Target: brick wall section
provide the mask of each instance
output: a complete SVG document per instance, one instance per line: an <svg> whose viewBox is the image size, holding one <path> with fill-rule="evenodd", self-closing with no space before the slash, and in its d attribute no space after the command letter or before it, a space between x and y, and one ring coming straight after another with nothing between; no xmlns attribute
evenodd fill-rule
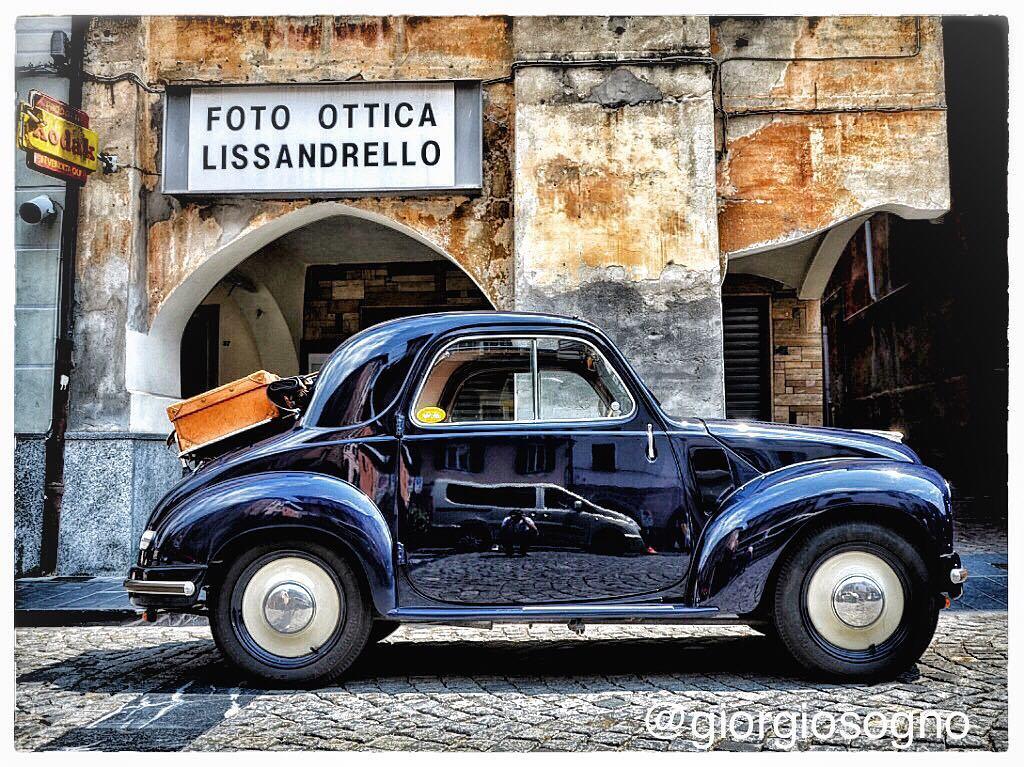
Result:
<svg viewBox="0 0 1024 767"><path fill-rule="evenodd" d="M490 309L490 305L473 282L456 265L440 262L425 262L331 266L311 266L307 272L303 327L303 356L309 352L329 352L347 338L367 326L399 316L442 310Z"/></svg>
<svg viewBox="0 0 1024 767"><path fill-rule="evenodd" d="M773 295L771 305L773 357L773 421L812 425L821 425L823 416L823 377L820 302Z"/></svg>

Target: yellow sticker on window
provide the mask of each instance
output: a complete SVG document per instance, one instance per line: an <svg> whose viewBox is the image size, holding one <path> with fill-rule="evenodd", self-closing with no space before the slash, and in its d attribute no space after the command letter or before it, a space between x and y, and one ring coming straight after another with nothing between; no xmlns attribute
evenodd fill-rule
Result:
<svg viewBox="0 0 1024 767"><path fill-rule="evenodd" d="M446 417L446 411L439 407L433 406L429 406L420 409L416 414L417 420L423 423L438 423L443 421Z"/></svg>

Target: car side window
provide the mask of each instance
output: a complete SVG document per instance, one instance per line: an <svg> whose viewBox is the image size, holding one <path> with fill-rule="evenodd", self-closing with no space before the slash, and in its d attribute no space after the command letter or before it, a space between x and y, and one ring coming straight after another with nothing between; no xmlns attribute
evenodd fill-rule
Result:
<svg viewBox="0 0 1024 767"><path fill-rule="evenodd" d="M537 360L540 382L540 420L594 420L604 418L615 418L632 413L633 400L617 375L593 346L580 340L563 338L537 338Z"/></svg>
<svg viewBox="0 0 1024 767"><path fill-rule="evenodd" d="M636 404L621 379L595 347L584 341L572 338L539 336L535 338L511 337L492 337L460 340L446 346L435 358L417 393L412 410L413 420L422 425L556 421L585 421L622 418L632 414Z"/></svg>
<svg viewBox="0 0 1024 767"><path fill-rule="evenodd" d="M455 504L493 508L534 508L536 504L536 494L534 486L485 486L457 483L453 482L447 486L446 496L447 500Z"/></svg>
<svg viewBox="0 0 1024 767"><path fill-rule="evenodd" d="M423 424L530 421L535 420L532 380L532 340L517 338L492 338L459 341L446 347L436 358L419 391L413 410L415 420Z"/></svg>
<svg viewBox="0 0 1024 767"><path fill-rule="evenodd" d="M578 499L572 496L560 488L544 488L544 507L548 509L553 509L566 510L573 509Z"/></svg>

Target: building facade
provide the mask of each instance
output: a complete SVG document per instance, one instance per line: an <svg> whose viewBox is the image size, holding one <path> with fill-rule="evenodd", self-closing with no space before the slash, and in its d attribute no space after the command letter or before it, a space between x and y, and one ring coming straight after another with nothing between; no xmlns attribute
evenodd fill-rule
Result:
<svg viewBox="0 0 1024 767"><path fill-rule="evenodd" d="M53 203L55 212L37 223L27 223L15 211L15 296L14 423L16 435L15 462L15 566L18 573L33 572L39 569L43 533L44 479L46 475L46 436L51 422L59 296L59 277L62 259L61 244L66 208L65 183L28 168L19 153L14 170L16 207L43 195ZM54 67L51 52L54 35L70 37L72 22L71 17L18 18L16 30L16 87L19 98L27 101L30 91L39 90L65 102L69 97L69 78Z"/></svg>
<svg viewBox="0 0 1024 767"><path fill-rule="evenodd" d="M127 566L151 506L181 472L167 445L167 404L260 368L286 375L315 369L336 345L361 328L392 317L439 309L490 307L578 315L602 325L631 359L670 412L682 415L750 417L817 425L826 417L821 304L849 241L876 215L928 222L951 207L941 19L929 17L756 18L660 17L220 17L91 18L85 37L83 105L111 162L82 189L77 236L74 347L56 571L62 574L117 572ZM450 111L420 116L408 134L424 154L391 156L429 183L389 189L268 188L224 183L234 162L256 163L256 145L202 143L202 135L243 135L258 116L275 130L274 98L304 99L316 87L397 93L395 104L360 97L354 119L365 128L413 119L398 106L433 88L447 94L455 123L452 178L435 188L428 166L450 147L429 133ZM32 505L17 526L22 572L33 572ZM19 436L18 471L27 489L35 482L28 436ZM312 114L326 135L347 112L337 103ZM389 163L362 145L349 157L339 142L340 162ZM304 162L326 164L315 138ZM303 161L290 157L282 179Z"/></svg>

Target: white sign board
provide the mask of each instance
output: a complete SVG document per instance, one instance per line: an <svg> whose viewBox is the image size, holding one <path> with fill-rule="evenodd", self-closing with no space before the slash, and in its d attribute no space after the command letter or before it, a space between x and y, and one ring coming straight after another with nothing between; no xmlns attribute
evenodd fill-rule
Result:
<svg viewBox="0 0 1024 767"><path fill-rule="evenodd" d="M456 110L455 83L443 82L347 83L319 85L193 88L188 95L187 130L187 193L271 193L361 192L446 189L456 187Z"/></svg>

